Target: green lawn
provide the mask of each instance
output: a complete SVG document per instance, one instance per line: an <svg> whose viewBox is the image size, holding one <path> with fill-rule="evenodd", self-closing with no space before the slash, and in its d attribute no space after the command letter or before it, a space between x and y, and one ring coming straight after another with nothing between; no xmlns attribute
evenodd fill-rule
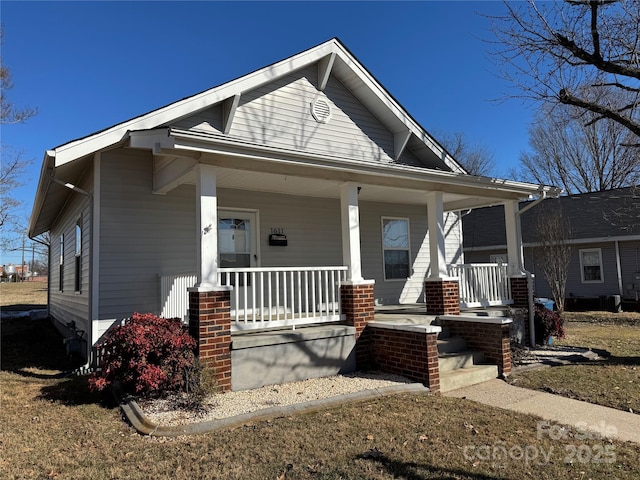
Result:
<svg viewBox="0 0 640 480"><path fill-rule="evenodd" d="M516 385L535 389L542 389L581 400L627 411L631 410L640 414L640 314L636 313L615 314L603 312L565 312L566 338L554 341L554 344L585 347L607 352L611 355L606 359L587 363L552 367L522 373L511 377Z"/></svg>

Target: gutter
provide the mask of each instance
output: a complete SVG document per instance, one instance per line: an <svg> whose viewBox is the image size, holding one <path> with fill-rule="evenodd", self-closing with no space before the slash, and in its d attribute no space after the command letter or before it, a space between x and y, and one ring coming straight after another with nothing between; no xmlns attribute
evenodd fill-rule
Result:
<svg viewBox="0 0 640 480"><path fill-rule="evenodd" d="M562 192L554 187L540 186L534 191L535 186L527 183L486 177L470 176L465 174L399 164L366 162L305 152L300 152L276 147L260 146L235 141L210 134L203 134L168 127L168 135L176 140L189 141L207 145L182 144L176 143L176 148L243 157L258 160L265 160L277 163L289 163L295 157L296 164L303 166L353 172L351 173L395 178L403 180L416 180L465 188L478 188L523 196L538 193L555 195ZM501 196L499 200L506 200Z"/></svg>

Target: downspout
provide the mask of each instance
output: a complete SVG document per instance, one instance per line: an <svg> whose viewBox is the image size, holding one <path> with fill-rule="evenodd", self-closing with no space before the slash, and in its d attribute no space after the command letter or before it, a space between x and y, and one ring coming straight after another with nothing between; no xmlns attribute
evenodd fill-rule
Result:
<svg viewBox="0 0 640 480"><path fill-rule="evenodd" d="M621 299L622 299L624 295L622 275L621 268L621 258L620 254L619 241L616 239L615 244L616 261L617 277L619 292Z"/></svg>
<svg viewBox="0 0 640 480"><path fill-rule="evenodd" d="M62 181L54 177L54 169L51 169L48 173L49 179L53 182L89 198L91 216L89 230L90 241L89 256L89 278L92 279L92 263L91 259L93 254L91 246L93 243L93 218L95 214L94 209L94 198L91 193L78 187L71 183ZM85 372L90 368L91 360L91 349L93 341L93 338L88 338L87 343L88 348L87 357L87 363L83 366L78 368L79 370ZM91 318L92 307L92 295L90 291L88 297L88 316ZM92 330L87 332L88 336L94 337ZM91 291L92 286L89 281ZM89 324L93 323L91 319Z"/></svg>
<svg viewBox="0 0 640 480"><path fill-rule="evenodd" d="M529 330L530 336L530 346L535 348L535 330L534 311L535 307L534 302L534 275L523 268L525 274L527 279L528 295ZM523 214L547 198L547 193L541 185L540 190L541 194L536 200L517 212L519 218Z"/></svg>

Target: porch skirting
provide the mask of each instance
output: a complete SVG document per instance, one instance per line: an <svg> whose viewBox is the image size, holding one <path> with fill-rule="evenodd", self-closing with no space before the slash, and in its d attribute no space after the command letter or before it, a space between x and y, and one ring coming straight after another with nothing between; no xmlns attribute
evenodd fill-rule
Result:
<svg viewBox="0 0 640 480"><path fill-rule="evenodd" d="M233 391L252 389L264 386L347 373L356 371L355 327L336 324L301 327L295 330L282 330L270 332L250 333L237 333L232 335L231 362L233 374L231 383Z"/></svg>

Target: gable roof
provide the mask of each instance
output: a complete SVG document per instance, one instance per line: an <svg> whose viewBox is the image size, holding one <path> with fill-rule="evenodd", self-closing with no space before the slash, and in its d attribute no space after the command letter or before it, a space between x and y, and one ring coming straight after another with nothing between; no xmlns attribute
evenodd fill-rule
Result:
<svg viewBox="0 0 640 480"><path fill-rule="evenodd" d="M242 142L227 134L242 95L304 69L317 68L316 88L322 93L332 77L337 79L392 135L390 163L358 165L341 156L320 155L290 150L273 153L300 164L306 155L306 163L338 170L351 169L355 176L365 173L387 178L397 178L395 185L404 182L400 189L411 183L415 191L447 188L451 189L450 206L460 208L498 203L502 198L515 200L546 191L555 196L555 188L505 180L468 175L446 150L431 137L336 37L286 59L220 85L94 133L63 144L45 153L29 227L29 235L33 237L49 229L71 192L61 186L51 187L63 178L67 182L78 180L86 173L94 154L122 146L141 148L164 147L164 140L200 136L189 141L213 143L224 154L228 154L230 149L253 149L252 154L260 151L261 159L273 160L272 149L262 144ZM223 129L219 134L213 135L182 130L179 126L180 120L195 116L213 107L221 110L223 118ZM418 163L410 165L403 163L402 153L409 150Z"/></svg>
<svg viewBox="0 0 640 480"><path fill-rule="evenodd" d="M537 244L536 223L538 216L553 211L560 211L569 220L572 241L576 242L616 240L625 237L640 238L640 185L611 190L563 196L555 199L546 199L522 214L521 221L522 238L525 244ZM476 209L463 218L463 245L465 249L485 249L502 247L506 245L504 209L501 205ZM520 202L521 210L531 203L530 201Z"/></svg>
<svg viewBox="0 0 640 480"><path fill-rule="evenodd" d="M394 98L336 37L323 43L276 63L270 65L220 85L102 130L63 144L46 153L55 157L55 168L123 142L130 131L147 130L167 125L223 102L228 101L236 96L311 65L317 64L320 72L318 89L323 90L330 74L336 76L398 139L398 143L406 145L410 138L414 138L437 155L445 168L455 172L467 173L437 141L422 128L419 124Z"/></svg>

